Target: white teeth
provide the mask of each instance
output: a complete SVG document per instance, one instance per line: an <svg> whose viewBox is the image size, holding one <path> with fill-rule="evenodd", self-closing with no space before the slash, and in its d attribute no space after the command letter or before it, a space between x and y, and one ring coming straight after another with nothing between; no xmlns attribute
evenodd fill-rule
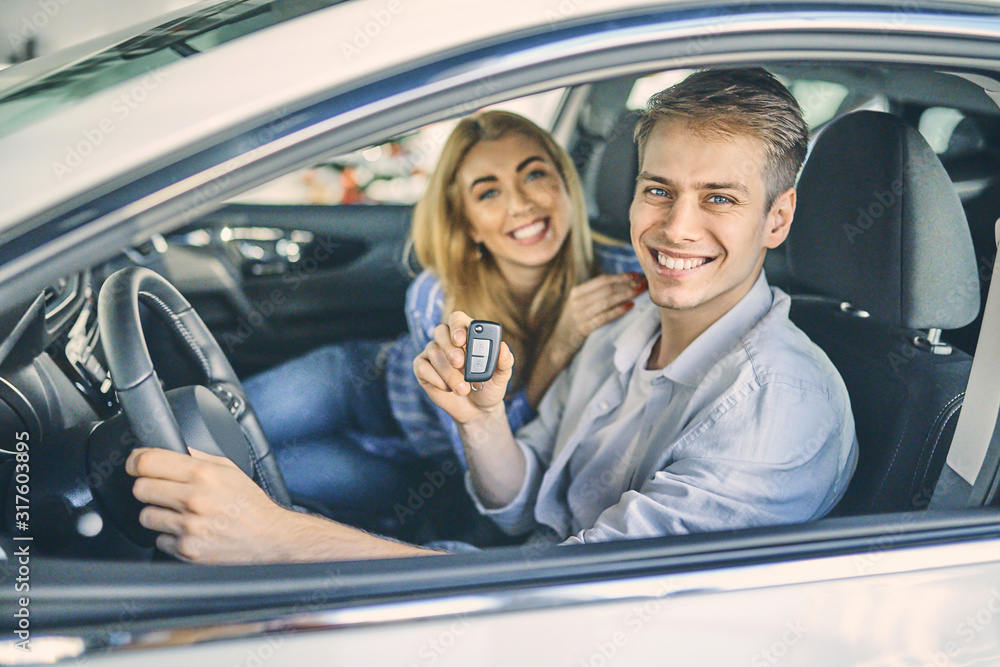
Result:
<svg viewBox="0 0 1000 667"><path fill-rule="evenodd" d="M539 222L523 227L514 231L512 234L515 239L521 240L535 236L543 232L546 226L546 221L539 221Z"/></svg>
<svg viewBox="0 0 1000 667"><path fill-rule="evenodd" d="M669 269L689 270L695 268L704 264L707 260L703 258L691 259L674 258L663 253L658 253L658 260L659 264Z"/></svg>

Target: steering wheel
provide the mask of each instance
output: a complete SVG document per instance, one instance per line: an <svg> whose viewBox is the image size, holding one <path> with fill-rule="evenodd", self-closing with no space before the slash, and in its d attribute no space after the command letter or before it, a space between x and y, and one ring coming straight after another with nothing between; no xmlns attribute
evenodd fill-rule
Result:
<svg viewBox="0 0 1000 667"><path fill-rule="evenodd" d="M266 437L238 379L221 348L190 304L166 279L145 267L126 267L107 278L99 294L97 311L100 337L122 412L100 424L91 434L88 451L88 467L105 472L96 476L95 492L123 533L140 546L151 546L156 535L138 524L138 513L142 506L131 493L132 480L122 465L133 447L158 447L188 454L188 447L229 458L248 474L279 505L291 507L288 491ZM143 335L139 307L140 301L160 317L199 370L201 383L164 392L156 373Z"/></svg>

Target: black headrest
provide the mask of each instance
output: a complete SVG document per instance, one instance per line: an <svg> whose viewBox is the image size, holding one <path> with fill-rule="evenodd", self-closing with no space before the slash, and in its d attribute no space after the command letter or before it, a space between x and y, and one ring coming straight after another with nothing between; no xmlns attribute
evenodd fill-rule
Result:
<svg viewBox="0 0 1000 667"><path fill-rule="evenodd" d="M820 134L799 179L797 208L788 241L789 264L795 281L824 295L840 299L868 312L872 318L906 328L958 328L972 321L978 313L980 294L976 260L968 224L960 201L941 162L921 135L897 116L881 112L859 111L836 120Z"/></svg>
<svg viewBox="0 0 1000 667"><path fill-rule="evenodd" d="M619 117L606 141L600 160L596 177L596 190L595 194L598 214L597 219L591 223L593 229L607 236L625 243L630 243L630 232L629 211L633 197L638 169L638 156L637 147L633 139L633 132L639 118L639 113L635 111L626 111Z"/></svg>

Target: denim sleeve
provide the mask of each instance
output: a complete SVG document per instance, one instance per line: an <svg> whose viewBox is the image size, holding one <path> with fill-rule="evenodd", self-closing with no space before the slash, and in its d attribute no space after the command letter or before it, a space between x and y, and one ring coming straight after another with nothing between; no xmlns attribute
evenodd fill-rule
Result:
<svg viewBox="0 0 1000 667"><path fill-rule="evenodd" d="M854 466L848 454L855 445L853 418L836 412L827 397L789 384L773 383L764 385L731 407L681 447L677 456L638 488L624 493L619 502L602 512L594 526L568 538L566 544L575 544L799 522L821 517L843 493Z"/></svg>
<svg viewBox="0 0 1000 667"><path fill-rule="evenodd" d="M430 271L423 271L410 285L406 293L405 312L409 331L397 341L393 357L388 370L389 391L395 416L406 434L416 456L440 455L453 450L456 433L449 417L445 421L440 410L430 399L415 377L412 366L414 360L432 339L434 328L440 323L444 302L444 294L439 280Z"/></svg>
<svg viewBox="0 0 1000 667"><path fill-rule="evenodd" d="M511 431L516 433L521 427L534 419L537 415L536 411L532 408L524 390L514 393L507 406L506 412Z"/></svg>
<svg viewBox="0 0 1000 667"><path fill-rule="evenodd" d="M406 311L411 334L414 356L420 353L433 338L433 330L443 321L444 293L437 278L426 271L416 278L407 293L407 304ZM523 425L534 418L536 413L529 403L525 392L521 391L515 394L508 403L507 410L508 419L512 431L516 431ZM466 465L464 448L455 422L449 414L428 399L434 410L443 431L452 444L452 448L462 465Z"/></svg>
<svg viewBox="0 0 1000 667"><path fill-rule="evenodd" d="M593 245L594 259L602 273L609 275L630 272L642 273L642 268L633 248L629 245L620 245L595 241Z"/></svg>
<svg viewBox="0 0 1000 667"><path fill-rule="evenodd" d="M442 323L444 304L444 293L440 282L430 271L425 271L418 275L407 290L405 308L408 326L416 349L422 350L433 337L433 332L437 325Z"/></svg>

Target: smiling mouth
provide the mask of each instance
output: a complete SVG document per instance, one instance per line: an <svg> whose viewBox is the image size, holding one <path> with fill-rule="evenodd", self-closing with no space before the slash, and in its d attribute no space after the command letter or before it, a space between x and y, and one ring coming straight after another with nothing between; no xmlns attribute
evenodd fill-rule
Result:
<svg viewBox="0 0 1000 667"><path fill-rule="evenodd" d="M518 228L507 234L513 239L519 241L524 241L535 240L543 235L547 232L549 225L549 218L546 217Z"/></svg>
<svg viewBox="0 0 1000 667"><path fill-rule="evenodd" d="M692 270L712 261L715 258L699 257L691 257L685 258L672 256L654 249L650 249L651 254L660 266L670 270Z"/></svg>

